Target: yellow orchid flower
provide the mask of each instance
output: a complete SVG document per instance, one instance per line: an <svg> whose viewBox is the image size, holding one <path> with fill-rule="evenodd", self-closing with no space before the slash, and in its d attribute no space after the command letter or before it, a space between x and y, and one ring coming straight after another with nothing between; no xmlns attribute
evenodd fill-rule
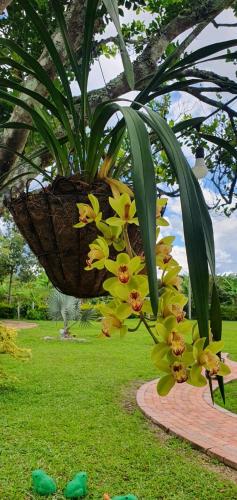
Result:
<svg viewBox="0 0 237 500"><path fill-rule="evenodd" d="M181 383L188 382L190 375L190 371L188 367L182 360L172 359L165 361L161 358L155 365L162 371L166 373L158 382L157 387L157 391L160 396L166 396L170 391L175 384L176 383Z"/></svg>
<svg viewBox="0 0 237 500"><path fill-rule="evenodd" d="M169 373L163 377L162 376L157 385L157 390L158 394L162 396L166 396L170 391L175 384L176 383L183 383L187 381L188 379L189 373L184 363L177 361L172 364L174 365L168 365L166 371Z"/></svg>
<svg viewBox="0 0 237 500"><path fill-rule="evenodd" d="M126 193L131 197L134 197L134 195L132 191L127 185L116 179L114 179L110 177L106 177L103 179L110 187L114 198L115 198L119 197L121 194Z"/></svg>
<svg viewBox="0 0 237 500"><path fill-rule="evenodd" d="M162 372L167 374L161 377L157 385L157 390L158 394L165 397L176 383L180 383L189 382L190 378L190 366L194 363L193 352L184 352L184 354L178 356L174 354L169 343L161 342L154 347L151 357L156 367ZM179 342L179 346L183 345Z"/></svg>
<svg viewBox="0 0 237 500"><path fill-rule="evenodd" d="M90 249L86 263L87 263L87 267L85 267L86 270L90 270L95 268L99 269L103 269L104 268L106 259L108 259L109 255L109 248L107 243L102 237L98 237L94 242L89 245Z"/></svg>
<svg viewBox="0 0 237 500"><path fill-rule="evenodd" d="M175 238L171 236L169 236L162 238L156 245L156 263L159 268L163 270L178 266L178 264L173 258L171 254L172 250L172 244Z"/></svg>
<svg viewBox="0 0 237 500"><path fill-rule="evenodd" d="M137 256L130 259L127 253L121 253L117 256L116 261L109 259L105 262L105 266L110 272L116 276L116 278L111 278L107 279L104 283L104 289L109 291L113 296L115 294L110 290L118 285L116 284L127 284L131 279L133 275L137 275L144 267L141 257ZM141 281L145 280L143 276Z"/></svg>
<svg viewBox="0 0 237 500"><path fill-rule="evenodd" d="M167 220L162 217L162 214L167 204L168 200L167 198L159 198L157 199L156 208L156 225L159 226L168 226L169 224Z"/></svg>
<svg viewBox="0 0 237 500"><path fill-rule="evenodd" d="M89 223L93 222L97 223L101 220L102 216L102 212L100 212L100 209L98 200L93 194L89 194L88 197L91 203L91 205L82 203L78 203L77 205L79 212L79 223L75 224L73 227L77 228L81 228L85 226Z"/></svg>
<svg viewBox="0 0 237 500"><path fill-rule="evenodd" d="M97 227L99 231L103 234L103 237L109 246L113 246L114 247L116 251L120 252L124 250L125 246L125 242L122 236L122 227L116 226L110 226L105 223L105 222L101 221L97 223Z"/></svg>
<svg viewBox="0 0 237 500"><path fill-rule="evenodd" d="M230 369L227 365L222 362L217 354L219 352L223 349L224 343L221 341L216 341L212 342L204 348L204 346L206 339L204 338L200 338L194 343L193 350L193 355L195 362L191 369L190 374L190 384L197 386L202 386L206 384L206 378L202 374L203 368L208 371L210 376L216 375L225 376L230 374Z"/></svg>
<svg viewBox="0 0 237 500"><path fill-rule="evenodd" d="M130 279L130 281L125 285L121 283L117 280L117 284L113 284L106 287L110 294L115 297L121 300L125 303L124 306L128 316L132 314L139 314L142 312L146 312L151 313L150 301L146 300L146 296L148 295L149 289L147 277L143 276L135 276Z"/></svg>
<svg viewBox="0 0 237 500"><path fill-rule="evenodd" d="M124 193L116 199L109 197L109 202L111 206L115 212L118 216L111 217L106 220L106 223L112 226L123 226L127 224L134 224L138 225L138 218L134 216L136 212L136 208L135 201L131 201L130 196L126 193Z"/></svg>
<svg viewBox="0 0 237 500"><path fill-rule="evenodd" d="M182 278L179 276L178 276L182 268L180 267L182 266L177 266L166 272L165 273L162 278L162 286L169 287L173 287L178 290L180 290L182 282Z"/></svg>
<svg viewBox="0 0 237 500"><path fill-rule="evenodd" d="M184 305L187 303L188 299L184 295L172 290L168 290L161 296L159 306L159 316L165 318L168 316L172 315L176 317L177 322L183 321L185 317L185 313L183 310Z"/></svg>
<svg viewBox="0 0 237 500"><path fill-rule="evenodd" d="M157 350L161 349L164 345L168 345L170 350L174 356L181 356L184 352L188 350L189 346L185 342L184 335L191 332L192 328L191 324L186 320L178 323L175 316L168 316L161 322L157 322L156 327L157 337L161 343L154 347Z"/></svg>
<svg viewBox="0 0 237 500"><path fill-rule="evenodd" d="M104 316L102 320L102 335L106 337L110 337L113 332L118 331L120 334L120 336L124 336L127 331L127 327L124 323L124 321L129 315L125 304L122 304L114 301L110 303L110 306L103 304L100 305L99 308L100 311Z"/></svg>

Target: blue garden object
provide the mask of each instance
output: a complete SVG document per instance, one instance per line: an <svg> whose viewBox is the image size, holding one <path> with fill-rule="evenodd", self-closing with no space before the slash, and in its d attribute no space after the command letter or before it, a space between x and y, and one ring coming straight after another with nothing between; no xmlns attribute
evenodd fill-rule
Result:
<svg viewBox="0 0 237 500"><path fill-rule="evenodd" d="M41 469L37 469L32 472L32 487L33 491L39 495L43 496L47 496L52 495L56 493L57 487L55 481Z"/></svg>
<svg viewBox="0 0 237 500"><path fill-rule="evenodd" d="M64 491L64 496L67 498L82 498L86 496L88 492L87 481L87 476L86 472L81 472L76 474L72 480L68 483Z"/></svg>
<svg viewBox="0 0 237 500"><path fill-rule="evenodd" d="M111 499L113 500L137 500L139 499L135 496L131 494L127 494L129 495L121 496L116 496Z"/></svg>
<svg viewBox="0 0 237 500"><path fill-rule="evenodd" d="M104 495L104 500L137 500L139 499L135 496L136 495L128 494L124 496L116 496L112 498L110 498L110 497L107 493L105 494Z"/></svg>

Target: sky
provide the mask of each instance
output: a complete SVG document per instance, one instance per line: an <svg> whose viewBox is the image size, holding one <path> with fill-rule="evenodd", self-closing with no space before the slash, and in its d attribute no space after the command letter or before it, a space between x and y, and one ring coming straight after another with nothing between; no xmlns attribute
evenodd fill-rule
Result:
<svg viewBox="0 0 237 500"><path fill-rule="evenodd" d="M217 274L230 273L237 273L237 211L228 218L225 216L212 213L212 218L216 248ZM167 229L163 230L163 235L170 234L176 237L174 248L174 256L182 266L185 273L188 271L184 241L180 203L179 199L170 198L166 212L170 225ZM113 59L99 58L103 73L98 62L95 62L90 73L89 80L89 89L93 89L104 87L104 78L107 83L113 78L123 71L120 54ZM214 109L208 105L200 102L193 97L186 94L176 93L173 99L171 111L173 119L177 120L180 114L186 112L191 112L193 116L207 115ZM189 47L189 50L194 50L206 45L220 41L231 39L236 37L236 28L215 28L211 23ZM205 68L236 80L236 66L222 62L212 62ZM216 18L216 22L225 23L237 22L231 9L228 9ZM207 178L201 181L201 185L206 201L208 202L213 198L213 194L210 190L210 185ZM134 12L128 11L125 17L120 21L130 23L134 18ZM105 34L103 34L103 38L116 34L113 26L109 25ZM183 151L186 155L191 167L194 166L195 158L190 155L190 150ZM72 83L72 91L74 95L78 95L78 88L76 83ZM152 16L145 15L141 18L147 23L151 21ZM188 30L180 39L181 40L188 34ZM129 98L132 95L126 94Z"/></svg>
<svg viewBox="0 0 237 500"><path fill-rule="evenodd" d="M211 214L213 224L216 249L217 274L230 273L237 273L237 211L229 218L223 215ZM180 203L179 199L170 198L168 205L167 214L170 224L170 226L162 233L176 236L173 252L174 256L182 266L185 273L188 271L184 241ZM109 60L104 57L100 58L103 73L102 75L98 62L95 63L90 74L89 85L91 89L99 88L104 86L104 76L106 83L123 71L120 55ZM173 117L177 119L181 112L191 112L193 116L200 116L207 115L214 109L208 105L200 102L193 97L186 94L176 93L171 110ZM236 28L215 28L212 24L208 26L190 46L189 50L194 50L206 45L220 41L236 38ZM202 65L203 69L208 69L220 74L236 80L236 66L222 62L212 62L206 67ZM225 23L237 22L231 9L228 9L216 18L216 22ZM210 190L208 179L201 180L201 185L207 203L213 198L213 194ZM191 156L189 151L184 151L192 168L196 159ZM134 16L134 12L129 12L126 16L126 22L131 22ZM113 28L109 27L106 35L114 35ZM74 95L78 93L77 87L73 86ZM182 37L187 36L188 32ZM124 22L124 18L120 20ZM103 37L107 36L103 33Z"/></svg>

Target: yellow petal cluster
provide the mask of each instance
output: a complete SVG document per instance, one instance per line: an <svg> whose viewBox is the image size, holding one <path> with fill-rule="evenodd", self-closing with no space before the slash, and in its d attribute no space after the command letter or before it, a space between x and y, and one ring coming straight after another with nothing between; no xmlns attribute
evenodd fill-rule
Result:
<svg viewBox="0 0 237 500"><path fill-rule="evenodd" d="M89 247L86 269L107 269L111 276L106 279L103 284L105 291L109 293L112 299L109 304L102 304L98 306L102 315L102 336L108 338L115 332L119 332L122 337L129 330L125 322L131 315L139 317L139 323L143 323L155 342L155 346L152 352L152 359L159 371L164 373L158 383L157 388L159 395L166 396L176 383L181 384L185 382L200 387L207 383L206 376L226 375L231 371L221 360L219 354L223 347L221 342L211 342L205 347L205 339L199 337L199 333L186 318L185 307L187 303L187 298L182 292L182 280L180 276L181 268L172 255L174 236L161 236L162 227L169 225L164 213L167 203L167 198L157 199L156 220L157 229L156 258L156 264L161 273L159 306L157 318L152 318L152 310L149 297L149 291L146 264L143 256L136 255L132 248L127 229L130 224L138 225L135 200L131 200L130 193L120 186L120 190L114 193L115 198L109 197L109 203L114 212L113 216L103 222L98 201L92 194L90 198L91 206L78 204L79 214L79 223L74 226L80 228L93 221L101 234ZM112 246L117 252L117 258L111 258L110 250Z"/></svg>

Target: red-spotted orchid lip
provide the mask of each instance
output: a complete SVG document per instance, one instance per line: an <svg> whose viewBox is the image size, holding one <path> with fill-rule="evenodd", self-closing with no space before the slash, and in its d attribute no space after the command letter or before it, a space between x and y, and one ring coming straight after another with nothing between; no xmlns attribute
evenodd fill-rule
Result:
<svg viewBox="0 0 237 500"><path fill-rule="evenodd" d="M128 283L130 276L128 268L129 267L125 265L121 265L118 270L118 278L120 282L125 284Z"/></svg>
<svg viewBox="0 0 237 500"><path fill-rule="evenodd" d="M139 291L134 290L130 293L129 298L129 300L133 310L135 311L133 312L140 312L142 308L143 304L144 300L143 302L140 292L139 294Z"/></svg>
<svg viewBox="0 0 237 500"><path fill-rule="evenodd" d="M183 383L187 381L188 377L188 373L186 368L184 364L177 362L175 362L172 366L172 371L174 378L175 379L177 383Z"/></svg>

